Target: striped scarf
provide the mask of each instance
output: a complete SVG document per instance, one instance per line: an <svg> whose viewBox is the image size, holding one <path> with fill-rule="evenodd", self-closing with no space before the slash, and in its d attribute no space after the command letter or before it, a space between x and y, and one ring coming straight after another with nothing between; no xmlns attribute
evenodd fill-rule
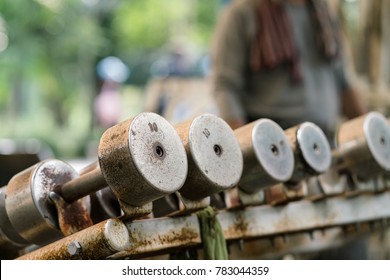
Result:
<svg viewBox="0 0 390 280"><path fill-rule="evenodd" d="M290 65L292 79L296 82L301 82L301 73L299 67L299 59L293 36L291 25L285 8L282 0L277 1L273 0L263 0L256 6L257 24L258 28L256 36L252 44L251 49L250 65L252 70L256 72L265 69L272 69L280 65L285 64ZM318 46L326 61L330 61L338 57L340 50L340 35L336 20L332 17L324 0L307 0L307 6L317 31L317 40Z"/></svg>

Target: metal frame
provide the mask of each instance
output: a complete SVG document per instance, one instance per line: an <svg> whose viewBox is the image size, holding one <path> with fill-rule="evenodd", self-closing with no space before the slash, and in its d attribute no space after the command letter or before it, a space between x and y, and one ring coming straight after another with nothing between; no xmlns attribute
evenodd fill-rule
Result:
<svg viewBox="0 0 390 280"><path fill-rule="evenodd" d="M221 210L217 215L222 227L226 241L281 236L296 233L309 233L318 230L377 221L387 221L390 217L390 191L382 193L363 194L353 197L342 196L329 198L319 201L302 200L275 207L267 205L247 207L240 209ZM64 253L71 243L76 242L80 243L82 253L77 256L81 259L94 257L99 258L138 258L148 256L154 256L180 249L201 246L201 241L199 224L195 213L187 216L129 221L124 223L128 231L129 240L122 230L120 235L111 234L107 235L102 230L102 225L110 223L111 219L41 248L35 251L20 257L20 259L45 259L49 258L60 259L72 258L69 253ZM121 243L121 250L105 246L86 246L93 243L89 239L89 232L94 239L93 244ZM99 231L103 234L95 234Z"/></svg>

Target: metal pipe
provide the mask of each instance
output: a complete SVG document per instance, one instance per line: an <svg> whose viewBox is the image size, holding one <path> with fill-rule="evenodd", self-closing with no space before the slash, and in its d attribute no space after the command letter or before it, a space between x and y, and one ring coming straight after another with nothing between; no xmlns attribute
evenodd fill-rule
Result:
<svg viewBox="0 0 390 280"><path fill-rule="evenodd" d="M22 256L17 259L24 260L55 260L78 259L103 259L110 255L127 249L130 245L130 238L128 230L124 223L118 219L109 219L93 226L45 246Z"/></svg>
<svg viewBox="0 0 390 280"><path fill-rule="evenodd" d="M55 191L63 198L66 202L71 203L83 197L96 192L106 187L107 187L107 183L98 165L96 168L68 182L63 185L57 187Z"/></svg>
<svg viewBox="0 0 390 280"><path fill-rule="evenodd" d="M305 200L292 202L287 205L277 206L262 205L249 207L242 209L220 210L216 216L220 223L226 240L243 240L319 230L375 221L382 221L390 218L390 191L378 194L368 194L350 198L342 197L333 197L323 201L313 202ZM140 220L123 222L116 220L113 225L107 225L112 219L86 229L21 257L18 259L69 259L77 257L83 259L124 258L131 258L156 255L185 248L201 245L200 228L196 214L179 217ZM77 255L71 255L68 248L71 244L71 252L79 251ZM111 228L110 235L106 233L105 227ZM73 246L77 242L79 246ZM113 250L112 244L116 244Z"/></svg>

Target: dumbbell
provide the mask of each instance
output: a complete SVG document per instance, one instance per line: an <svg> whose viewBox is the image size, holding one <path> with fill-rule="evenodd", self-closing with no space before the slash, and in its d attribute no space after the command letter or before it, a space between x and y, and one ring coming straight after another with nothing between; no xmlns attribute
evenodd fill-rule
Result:
<svg viewBox="0 0 390 280"><path fill-rule="evenodd" d="M291 177L285 185L295 185L306 179L323 173L327 171L331 164L331 150L330 145L323 131L316 125L310 122L305 122L284 131L294 154L294 169Z"/></svg>
<svg viewBox="0 0 390 280"><path fill-rule="evenodd" d="M12 177L7 186L2 188L0 192L0 229L2 232L1 252L9 254L15 250L22 248L30 244L35 244L44 245L62 237L63 235L59 229L57 215L55 208L48 197L55 187L77 178L78 174L71 166L64 162L59 160L45 160L19 173ZM10 250L5 249L10 247Z"/></svg>
<svg viewBox="0 0 390 280"><path fill-rule="evenodd" d="M236 129L234 133L238 141L243 154L244 166L242 177L238 185L239 189L245 193L250 194L254 194L265 188L279 183L288 181L292 176L294 169L294 155L290 145L289 141L281 127L276 123L269 119L263 118Z"/></svg>
<svg viewBox="0 0 390 280"><path fill-rule="evenodd" d="M154 212L156 216L160 216L173 213L177 214L181 204L181 209L180 213L195 210L209 205L211 196L218 193L232 188L237 185L242 173L243 167L243 161L240 148L232 130L226 122L217 116L210 114L202 114L190 120L176 125L175 128L184 146L188 160L188 174L183 186L179 189L177 193L170 196L166 196L154 202L159 207ZM102 190L96 193L96 198L105 215L111 217L116 213L117 206L113 200L109 190Z"/></svg>
<svg viewBox="0 0 390 280"><path fill-rule="evenodd" d="M287 202L301 199L309 194L310 189L313 182L316 183L316 176L325 172L329 169L331 162L331 151L329 143L323 131L316 125L310 122L305 122L285 130L285 134L287 138L294 155L294 167L291 178L282 184L278 184L264 190L265 202L272 205L287 203Z"/></svg>
<svg viewBox="0 0 390 280"><path fill-rule="evenodd" d="M390 128L386 119L383 115L377 112L370 112L370 113L343 123L340 127L337 133L337 145L334 156L337 169L341 171L347 171L355 175L360 179L366 179L371 178L376 175L390 170Z"/></svg>
<svg viewBox="0 0 390 280"><path fill-rule="evenodd" d="M294 170L294 155L289 142L282 128L276 123L270 119L262 118L239 128L234 131L235 135L238 140L244 159L244 171L238 186L238 193L228 193L229 206L233 207L241 205L253 205L266 203L267 198L267 194L271 188L287 181L291 178Z"/></svg>
<svg viewBox="0 0 390 280"><path fill-rule="evenodd" d="M189 169L187 178L183 186L179 191L181 195L187 199L195 201L205 198L213 194L227 190L236 186L241 176L243 168L243 160L241 150L232 130L226 122L217 116L210 114L203 114L193 119L178 125L175 128L179 135L184 145L187 154Z"/></svg>
<svg viewBox="0 0 390 280"><path fill-rule="evenodd" d="M55 224L55 218L51 218L53 207L48 198L50 193L55 192L67 203L71 203L109 185L124 208L134 210L130 215L143 215L143 206L148 205L147 210L151 211L151 202L158 198L176 191L184 184L188 169L187 157L182 142L174 128L164 119L155 113L141 113L135 117L120 123L106 131L101 138L98 153L99 166L92 170L78 177L73 168L59 161L44 162L40 164L14 176L7 187L7 196L5 200L5 206L10 222L18 233L29 242L41 245L49 242L58 237L59 231ZM29 220L25 221L26 216Z"/></svg>
<svg viewBox="0 0 390 280"><path fill-rule="evenodd" d="M320 185L327 196L338 194L344 192L346 187L351 187L351 181L349 184L346 180L353 180L353 188L359 187L371 189L372 185L371 180L384 173L390 171L390 128L384 116L377 112L371 112L364 115L347 121L341 124L336 134L336 147L332 152L332 165L328 172L318 177ZM367 186L362 185L367 184Z"/></svg>

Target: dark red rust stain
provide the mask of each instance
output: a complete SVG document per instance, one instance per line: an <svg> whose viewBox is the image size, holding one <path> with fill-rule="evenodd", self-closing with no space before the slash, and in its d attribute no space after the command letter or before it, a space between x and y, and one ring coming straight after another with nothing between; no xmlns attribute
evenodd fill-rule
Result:
<svg viewBox="0 0 390 280"><path fill-rule="evenodd" d="M93 224L92 220L87 210L87 208L82 199L70 204L63 201L54 201L57 209L59 225L62 233L66 236L68 236L72 234L88 227L92 226Z"/></svg>

